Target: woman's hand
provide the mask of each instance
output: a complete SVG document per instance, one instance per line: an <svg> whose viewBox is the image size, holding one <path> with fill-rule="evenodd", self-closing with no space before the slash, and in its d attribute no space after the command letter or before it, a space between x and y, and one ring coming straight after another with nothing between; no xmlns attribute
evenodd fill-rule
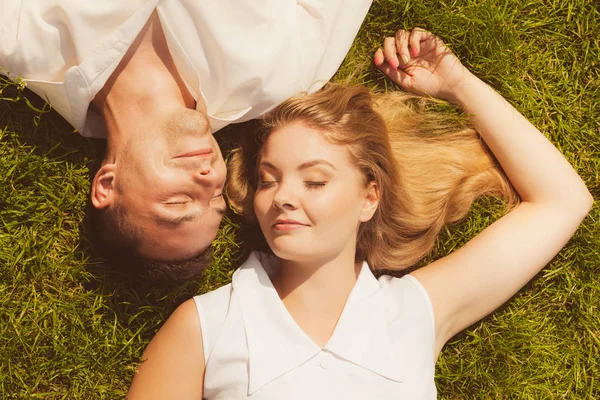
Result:
<svg viewBox="0 0 600 400"><path fill-rule="evenodd" d="M457 86L466 79L473 76L461 63L451 50L446 47L441 39L429 32L415 27L412 31L398 30L394 37L385 37L383 49L378 49L374 56L375 65L392 80L406 90L416 93L423 94L452 101L454 92Z"/></svg>

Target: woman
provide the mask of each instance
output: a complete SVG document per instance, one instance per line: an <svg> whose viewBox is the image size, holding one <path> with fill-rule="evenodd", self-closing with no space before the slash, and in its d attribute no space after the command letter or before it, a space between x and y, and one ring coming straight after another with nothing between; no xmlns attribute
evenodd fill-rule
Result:
<svg viewBox="0 0 600 400"><path fill-rule="evenodd" d="M375 53L375 64L394 81L409 91L447 100L463 108L520 196L520 204L506 181L471 131L438 119L413 100L391 95L376 96L374 105L366 89L330 87L316 94L287 101L265 118L257 159L250 159L242 153L237 154L228 191L234 204L244 213L256 219L273 254L254 253L234 275L232 284L184 303L172 315L146 349L128 398L361 398L435 399L434 366L438 353L449 338L496 309L528 281L562 248L591 208L592 198L581 179L553 145L499 95L465 69L436 36L417 28L411 32L400 31ZM384 275L376 280L371 271L409 268L430 250L442 225L463 217L474 198L484 194L499 194L513 210L458 250L399 279ZM418 146L414 133L424 131ZM439 130L451 130L447 135L437 136Z"/></svg>

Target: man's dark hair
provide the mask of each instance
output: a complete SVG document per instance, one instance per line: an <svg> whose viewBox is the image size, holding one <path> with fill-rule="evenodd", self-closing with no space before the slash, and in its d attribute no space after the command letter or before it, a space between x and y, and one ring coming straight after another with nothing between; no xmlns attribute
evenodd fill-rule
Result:
<svg viewBox="0 0 600 400"><path fill-rule="evenodd" d="M154 282L164 282L175 283L187 281L201 274L209 265L212 258L212 254L210 246L200 253L190 258L166 261L147 258L140 255L137 251L142 239L141 228L128 218L126 210L117 203L112 206L101 209L96 208L90 204L88 211L90 235L92 246L97 255L106 260L110 266L118 272L131 278L139 278Z"/></svg>

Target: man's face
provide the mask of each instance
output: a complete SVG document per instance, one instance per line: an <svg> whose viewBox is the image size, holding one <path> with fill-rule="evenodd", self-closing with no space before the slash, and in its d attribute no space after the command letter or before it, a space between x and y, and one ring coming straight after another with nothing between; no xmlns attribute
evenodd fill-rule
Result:
<svg viewBox="0 0 600 400"><path fill-rule="evenodd" d="M192 110L181 110L170 115L164 126L160 126L153 132L140 132L125 147L117 163L115 183L115 198L127 212L128 218L141 228L141 245L137 250L143 257L165 260L190 258L207 248L215 237L226 207L222 192L226 175L226 167L220 149L211 132L209 124L202 113Z"/></svg>

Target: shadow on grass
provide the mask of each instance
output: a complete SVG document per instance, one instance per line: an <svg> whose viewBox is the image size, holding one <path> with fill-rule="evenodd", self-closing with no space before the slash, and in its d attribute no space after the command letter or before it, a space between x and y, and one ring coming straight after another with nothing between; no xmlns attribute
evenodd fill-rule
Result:
<svg viewBox="0 0 600 400"><path fill-rule="evenodd" d="M86 214L79 227L79 235L82 261L93 278L85 284L86 289L102 295L110 303L110 312L114 312L119 321L134 331L145 327L148 320L164 321L178 305L195 295L212 290L227 283L235 269L239 267L253 249L268 250L257 225L247 223L242 216L236 214L230 206L220 228L219 233L213 244L214 259L210 267L202 275L183 284L166 282L152 282L120 273L109 265L95 253L92 241L94 236L91 232L89 211L92 206L88 195L86 201ZM257 121L249 121L244 123L231 125L219 131L215 136L227 161L233 150L239 147L241 142L256 135ZM96 161L88 164L89 181L92 180L103 154L103 146L96 146ZM140 329L139 337L148 341L154 333L155 329ZM141 313L145 313L146 317L139 318Z"/></svg>
<svg viewBox="0 0 600 400"><path fill-rule="evenodd" d="M102 141L84 138L77 133L72 126L57 113L51 110L41 98L27 89L21 92L15 86L9 86L2 91L3 98L21 99L17 101L0 101L0 113L2 125L7 127L11 131L16 132L21 143L32 147L34 154L58 160L68 160L74 163L90 165L96 154L102 154L104 150ZM32 106L31 107L23 100L27 99ZM42 112L36 112L32 107L36 108Z"/></svg>
<svg viewBox="0 0 600 400"><path fill-rule="evenodd" d="M136 331L136 327L144 328L147 320L163 322L174 308L185 300L201 292L206 285L206 277L200 277L184 284L151 284L140 279L133 279L115 271L93 251L89 222L89 185L104 155L105 141L83 138L58 114L50 109L41 98L28 90L19 91L14 85L3 89L2 95L6 100L0 101L0 122L9 134L1 140L8 141L12 153L22 163L27 154L31 154L39 164L60 164L62 169L50 170L57 185L74 184L70 177L62 175L65 164L75 166L79 177L74 185L80 199L85 196L85 206L81 207L81 200L73 209L59 210L57 214L46 214L34 218L42 220L49 226L54 226L61 217L59 212L67 212L80 221L79 226L70 225L75 243L66 248L73 253L69 256L72 270L68 272L71 288L82 287L90 294L109 306L98 309L98 313L106 314L109 320L115 317L120 324ZM47 172L36 170L24 179L17 170L18 188L7 187L8 192L19 190L19 196L26 196L40 184L37 180ZM31 213L13 211L11 203L2 205L8 213L4 215L11 223L19 225L30 225ZM224 154L235 145L235 134L218 135L225 147ZM154 329L140 329L140 337L147 339L154 334ZM36 228L38 238L47 234L43 228ZM39 194L46 201L53 202L49 195ZM238 265L218 265L228 270ZM37 253L32 256L39 258L46 255ZM227 260L238 260L233 254ZM8 178L7 185L11 185L12 178ZM87 181L81 178L87 173ZM33 213L45 212L33 209ZM12 279L7 275L7 284ZM75 216L84 214L82 219ZM237 218L231 214L232 221ZM212 285L219 284L220 279ZM140 318L140 313L146 316Z"/></svg>

